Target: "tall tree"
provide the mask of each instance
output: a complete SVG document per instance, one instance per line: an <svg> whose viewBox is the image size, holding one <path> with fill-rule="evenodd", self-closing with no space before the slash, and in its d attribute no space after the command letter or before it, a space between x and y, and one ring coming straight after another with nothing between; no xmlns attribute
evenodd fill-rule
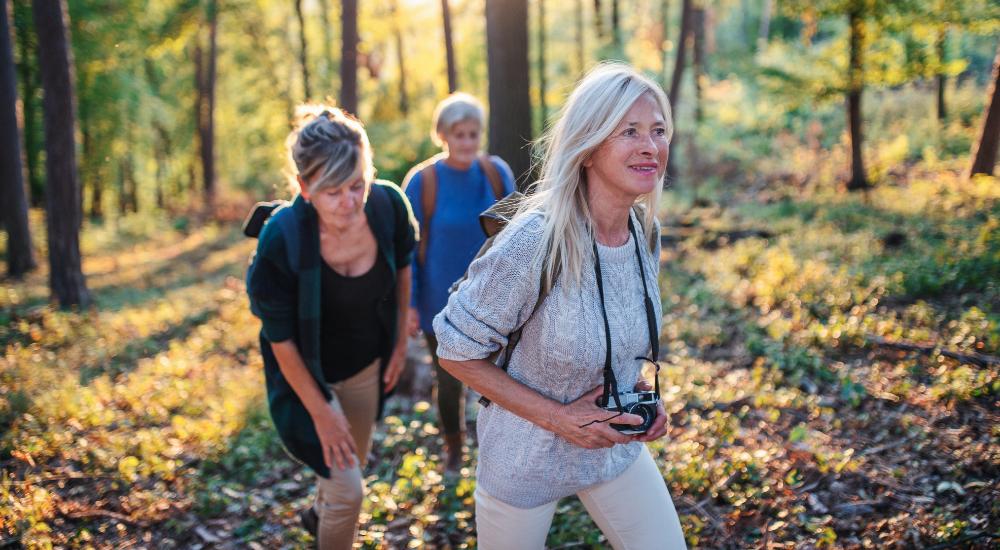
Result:
<svg viewBox="0 0 1000 550"><path fill-rule="evenodd" d="M692 9L691 31L688 38L692 54L692 66L695 88L695 122L700 123L703 118L703 109L702 102L704 90L704 80L707 74L706 63L706 27L707 21L705 9L699 5Z"/></svg>
<svg viewBox="0 0 1000 550"><path fill-rule="evenodd" d="M18 66L21 96L25 164L27 175L30 205L34 207L44 207L44 198L43 144L41 125L42 111L40 98L37 65L37 38L35 34L30 0L13 0L13 16L19 61Z"/></svg>
<svg viewBox="0 0 1000 550"><path fill-rule="evenodd" d="M660 5L660 10L661 30L659 34L660 54L662 65L662 69L661 84L666 88L670 72L668 72L668 51L666 47L668 32L670 21L670 0L661 0Z"/></svg>
<svg viewBox="0 0 1000 550"><path fill-rule="evenodd" d="M527 29L528 11L527 0L486 0L486 17L489 94L489 144L490 152L499 156L509 163L521 189L525 188L529 177L530 165L531 117L529 90L529 74Z"/></svg>
<svg viewBox="0 0 1000 550"><path fill-rule="evenodd" d="M989 99L984 114L980 138L974 148L973 159L969 175L983 174L992 175L996 163L998 151L1000 147L1000 45L998 45L996 56L993 65L992 83L988 92Z"/></svg>
<svg viewBox="0 0 1000 550"><path fill-rule="evenodd" d="M399 90L399 104L400 112L405 115L409 113L409 101L406 83L407 77L405 62L406 57L405 53L401 20L401 15L399 9L398 0L392 0L391 5L391 14L393 25L393 29L397 54L397 60L399 68L399 78L398 82Z"/></svg>
<svg viewBox="0 0 1000 550"><path fill-rule="evenodd" d="M676 120L680 102L680 93L686 58L687 38L691 32L692 18L692 0L682 0L681 20L678 35L677 45L674 68L670 86L669 95L671 106L671 112L676 129ZM669 149L667 169L667 173L670 179L676 179L678 172L676 166L675 155L677 133L675 129L674 142Z"/></svg>
<svg viewBox="0 0 1000 550"><path fill-rule="evenodd" d="M80 190L74 139L76 120L72 55L68 30L65 0L33 0L33 11L38 41L39 64L44 95L44 117L46 152L46 200L51 292L62 307L88 304L90 298L82 271L79 244L79 232L81 220Z"/></svg>
<svg viewBox="0 0 1000 550"><path fill-rule="evenodd" d="M598 40L601 44L605 39L605 31L603 15L602 0L593 0L594 10L594 23Z"/></svg>
<svg viewBox="0 0 1000 550"><path fill-rule="evenodd" d="M7 274L17 279L36 267L32 248L28 218L28 210L21 161L20 139L17 121L17 93L16 74L10 36L10 28L6 0L0 3L0 202L4 205L0 210L0 217L8 235Z"/></svg>
<svg viewBox="0 0 1000 550"><path fill-rule="evenodd" d="M448 85L449 94L454 92L458 89L457 68L456 66L452 31L450 9L448 0L441 0L441 5L443 21L444 36Z"/></svg>
<svg viewBox="0 0 1000 550"><path fill-rule="evenodd" d="M612 45L616 55L620 55L622 52L622 40L621 38L619 0L611 0L611 35Z"/></svg>
<svg viewBox="0 0 1000 550"><path fill-rule="evenodd" d="M353 114L357 114L358 104L357 88L358 54L358 7L357 0L342 0L342 18L341 79L340 107Z"/></svg>
<svg viewBox="0 0 1000 550"><path fill-rule="evenodd" d="M770 32L770 26L772 11L772 0L763 0L761 16L758 29L757 44L757 51L759 52L764 50L767 45Z"/></svg>
<svg viewBox="0 0 1000 550"><path fill-rule="evenodd" d="M310 85L310 79L308 61L308 47L305 20L302 9L302 0L294 0L294 6L298 23L300 46L300 63L302 72L303 86L305 99L308 101L312 96Z"/></svg>
<svg viewBox="0 0 1000 550"><path fill-rule="evenodd" d="M319 0L320 17L320 21L323 28L323 61L322 65L323 71L321 88L330 89L333 70L332 69L334 62L332 49L333 39L332 33L333 29L330 22L329 11L330 11L329 0Z"/></svg>
<svg viewBox="0 0 1000 550"><path fill-rule="evenodd" d="M539 93L540 121L539 130L544 131L547 118L547 110L546 95L547 91L546 70L546 41L545 0L537 0L538 17L537 28L537 62Z"/></svg>
<svg viewBox="0 0 1000 550"><path fill-rule="evenodd" d="M850 4L848 10L849 36L848 86L846 99L851 148L851 177L847 185L848 190L861 190L869 187L864 166L862 152L863 135L862 130L862 96L864 85L863 66L864 30L864 7L861 0L853 0Z"/></svg>
<svg viewBox="0 0 1000 550"><path fill-rule="evenodd" d="M942 27L938 34L936 42L936 50L938 59L938 63L941 67L938 71L936 77L936 111L937 119L942 122L946 120L947 114L945 92L947 81L947 75L944 66L946 62L946 52L947 28Z"/></svg>
<svg viewBox="0 0 1000 550"><path fill-rule="evenodd" d="M218 7L217 0L208 0L205 12L208 36L207 51L202 51L200 43L196 46L196 78L198 86L197 112L198 130L205 202L210 209L214 202L216 189L215 172L214 131L215 123L215 102L216 82Z"/></svg>

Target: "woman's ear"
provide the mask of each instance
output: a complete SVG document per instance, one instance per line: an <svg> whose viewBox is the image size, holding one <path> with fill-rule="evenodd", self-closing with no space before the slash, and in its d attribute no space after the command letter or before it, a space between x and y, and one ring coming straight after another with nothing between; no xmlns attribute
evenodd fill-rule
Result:
<svg viewBox="0 0 1000 550"><path fill-rule="evenodd" d="M296 178L300 188L300 193L305 200L309 200L309 193L308 186L301 176L302 175L297 175Z"/></svg>

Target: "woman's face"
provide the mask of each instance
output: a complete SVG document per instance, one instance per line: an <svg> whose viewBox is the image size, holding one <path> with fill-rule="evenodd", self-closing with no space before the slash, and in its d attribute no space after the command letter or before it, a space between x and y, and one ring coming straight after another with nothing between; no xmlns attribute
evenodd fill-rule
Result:
<svg viewBox="0 0 1000 550"><path fill-rule="evenodd" d="M666 120L654 96L647 93L637 99L614 131L583 164L586 171L588 184L604 192L619 195L624 199L633 200L640 195L653 191L656 185L660 185L666 166L669 142L667 136Z"/></svg>
<svg viewBox="0 0 1000 550"><path fill-rule="evenodd" d="M338 186L328 187L323 188L313 193L308 192L307 185L301 180L303 197L313 205L322 223L327 226L337 228L349 227L358 221L358 217L364 215L364 207L370 187L365 180L363 173L359 170L346 182Z"/></svg>
<svg viewBox="0 0 1000 550"><path fill-rule="evenodd" d="M452 125L450 129L440 136L445 143L445 149L449 158L454 164L464 167L471 166L478 154L481 143L481 126L477 120L464 120Z"/></svg>

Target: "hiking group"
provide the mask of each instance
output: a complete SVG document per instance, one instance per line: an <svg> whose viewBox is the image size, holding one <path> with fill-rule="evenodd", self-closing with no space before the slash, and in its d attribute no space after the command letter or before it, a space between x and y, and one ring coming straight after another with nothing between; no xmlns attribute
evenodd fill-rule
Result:
<svg viewBox="0 0 1000 550"><path fill-rule="evenodd" d="M443 152L412 168L401 188L374 178L373 151L361 122L338 109L321 105L301 106L288 143L295 200L253 217L260 240L246 277L251 309L262 322L260 338L270 412L285 449L317 474L316 503L300 515L321 548L351 548L354 542L364 491L364 470L374 427L406 364L407 339L422 332L433 357L437 411L444 444L443 467L447 476L463 467L464 384L483 396L476 423L478 450L475 497L476 544L483 549L542 549L560 498L576 494L614 549L685 548L685 539L664 479L645 444L667 434L667 420L656 379L643 380L642 369L658 360L660 325L658 208L672 129L670 107L662 88L627 65L607 62L590 71L577 85L539 146L543 149L538 179L524 197L514 190L514 175L502 159L480 153L486 120L480 102L465 93L452 94L436 107L430 136Z"/></svg>

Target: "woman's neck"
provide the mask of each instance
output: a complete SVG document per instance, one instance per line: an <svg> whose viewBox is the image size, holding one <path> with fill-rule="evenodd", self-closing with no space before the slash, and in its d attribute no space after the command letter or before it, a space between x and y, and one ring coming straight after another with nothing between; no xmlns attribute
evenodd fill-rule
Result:
<svg viewBox="0 0 1000 550"><path fill-rule="evenodd" d="M455 169L460 170L467 170L471 167L472 163L460 161L456 159L448 153L445 157L443 162L448 166Z"/></svg>
<svg viewBox="0 0 1000 550"><path fill-rule="evenodd" d="M587 185L587 198L588 204L597 242L606 246L621 246L627 242L629 233L628 224L630 209L634 203L635 198L616 196L609 193L602 192L601 186Z"/></svg>

